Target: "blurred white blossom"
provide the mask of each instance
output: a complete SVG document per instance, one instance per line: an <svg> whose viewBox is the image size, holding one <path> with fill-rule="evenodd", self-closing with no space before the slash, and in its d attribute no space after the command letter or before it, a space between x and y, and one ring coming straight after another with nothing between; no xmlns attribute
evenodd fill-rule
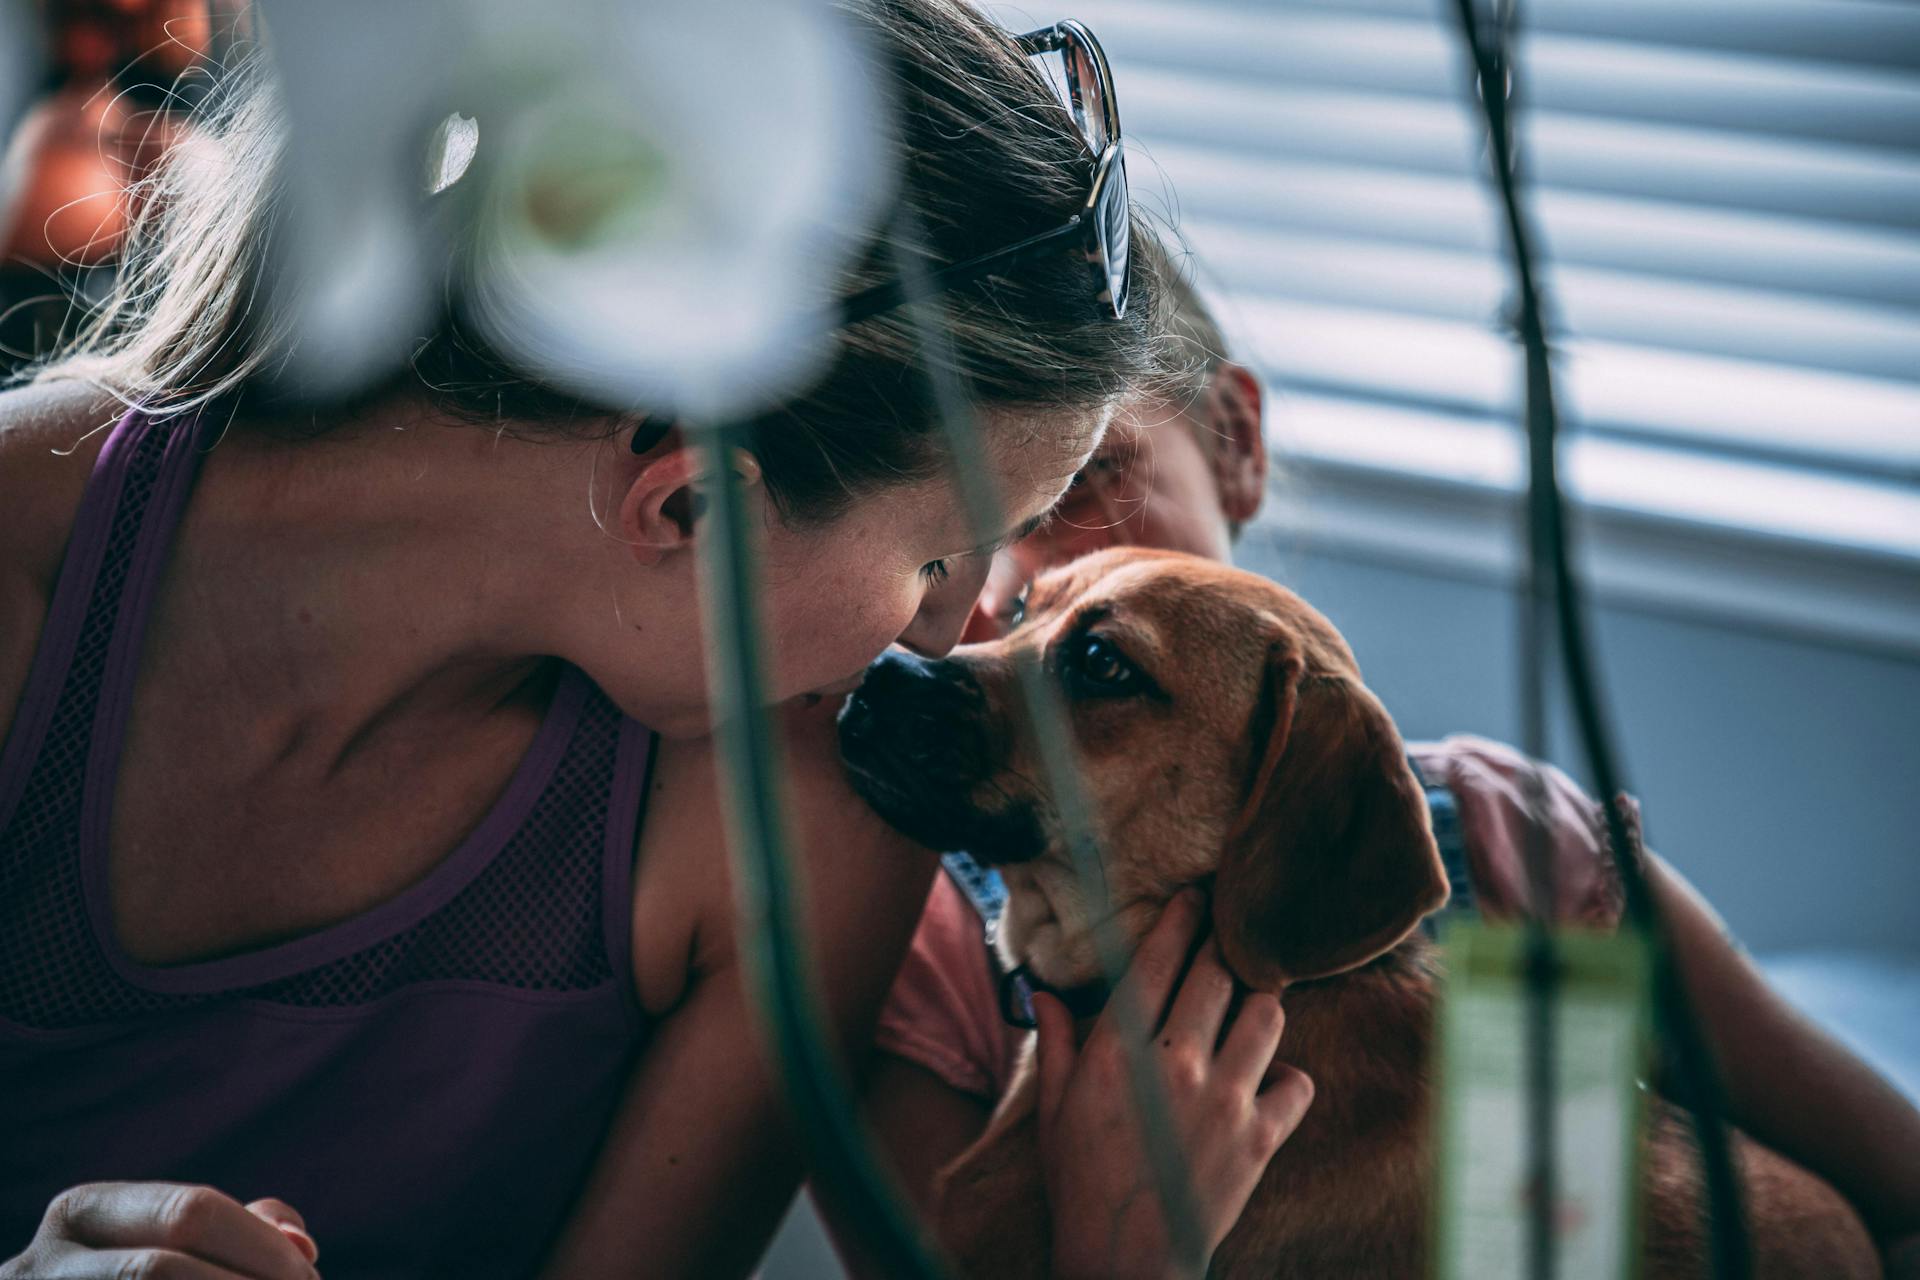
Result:
<svg viewBox="0 0 1920 1280"><path fill-rule="evenodd" d="M43 47L39 9L31 0L0 0L0 147L14 137L15 127L41 86L43 71ZM18 183L26 177L16 156L9 154L8 163L0 164L0 206L4 204Z"/></svg>
<svg viewBox="0 0 1920 1280"><path fill-rule="evenodd" d="M260 0L289 112L288 239L276 285L300 336L292 374L318 392L349 391L389 371L430 323L450 283L493 345L554 383L613 404L708 419L764 408L806 382L831 348L824 318L834 282L869 235L891 181L882 119L864 51L853 30L822 0L405 0ZM456 242L468 241L464 275L448 280L444 269Z"/></svg>

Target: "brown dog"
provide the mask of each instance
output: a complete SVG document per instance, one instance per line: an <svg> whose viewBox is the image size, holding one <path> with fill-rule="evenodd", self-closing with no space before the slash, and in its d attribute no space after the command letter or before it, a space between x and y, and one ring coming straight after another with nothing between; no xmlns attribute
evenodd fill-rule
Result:
<svg viewBox="0 0 1920 1280"><path fill-rule="evenodd" d="M1023 624L1003 641L965 648L937 663L892 654L875 665L841 716L841 748L857 786L884 817L927 846L964 849L1001 869L1011 895L1000 942L1009 960L1063 991L1098 979L1089 915L1018 703L1018 664L1038 664L1061 690L1099 831L1112 908L1125 936L1138 940L1181 887L1211 882L1214 927L1229 968L1249 987L1284 994L1289 1023L1281 1056L1314 1078L1317 1098L1214 1258L1213 1275L1277 1277L1424 1276L1431 1179L1429 1072L1437 955L1414 929L1447 895L1423 797L1390 717L1364 685L1343 638L1302 600L1267 580L1188 555L1114 550L1078 561L1034 584ZM939 1233L970 1276L1043 1276L1050 1234L1035 1139L1035 1079L1028 1060L984 1136L943 1174ZM1743 1137L1737 1140L1760 1277L1878 1276L1877 1254L1856 1215L1826 1183ZM1672 1113L1659 1109L1647 1129L1646 1276L1705 1276L1697 1161Z"/></svg>

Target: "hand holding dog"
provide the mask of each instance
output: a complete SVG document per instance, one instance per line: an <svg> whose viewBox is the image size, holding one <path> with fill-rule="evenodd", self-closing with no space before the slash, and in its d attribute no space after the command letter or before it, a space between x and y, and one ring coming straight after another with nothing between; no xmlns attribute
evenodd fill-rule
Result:
<svg viewBox="0 0 1920 1280"><path fill-rule="evenodd" d="M1273 1060L1285 1025L1280 1001L1268 993L1249 994L1227 1024L1236 984L1211 936L1202 943L1182 981L1181 969L1205 923L1204 896L1191 888L1174 898L1140 948L1111 1000L1130 1000L1152 1037L1146 1049L1157 1066L1175 1137L1188 1170L1208 1256L1230 1232L1271 1158L1297 1127L1313 1099L1313 1083L1304 1073ZM1039 1138L1053 1220L1053 1276L1165 1277L1179 1273L1128 1081L1127 1049L1111 1007L1077 1048L1072 1017L1061 1003L1042 994L1034 1000L1038 1024Z"/></svg>

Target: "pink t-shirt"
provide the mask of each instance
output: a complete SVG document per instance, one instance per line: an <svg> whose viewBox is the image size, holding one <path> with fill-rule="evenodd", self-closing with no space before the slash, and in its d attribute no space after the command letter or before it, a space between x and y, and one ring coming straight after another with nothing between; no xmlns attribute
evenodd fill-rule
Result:
<svg viewBox="0 0 1920 1280"><path fill-rule="evenodd" d="M879 1051L926 1068L955 1090L994 1103L1004 1092L1026 1033L1004 1022L979 915L947 875L937 875L919 926L882 1013L876 1040ZM1511 749L1482 738L1454 736L1437 743L1408 743L1408 752L1428 782L1448 787L1458 804L1476 910L1491 920L1510 920L1524 913L1528 884L1521 858L1527 831L1525 790L1526 758ZM1544 765L1549 825L1553 833L1556 891L1553 915L1558 922L1609 928L1619 920L1622 894L1606 846L1600 807L1560 770ZM1628 801L1629 815L1637 822L1637 812Z"/></svg>

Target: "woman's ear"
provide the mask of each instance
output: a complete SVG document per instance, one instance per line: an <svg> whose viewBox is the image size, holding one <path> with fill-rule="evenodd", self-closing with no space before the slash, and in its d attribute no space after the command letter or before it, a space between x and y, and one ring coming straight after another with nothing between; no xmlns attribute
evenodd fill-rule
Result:
<svg viewBox="0 0 1920 1280"><path fill-rule="evenodd" d="M704 516L708 499L703 491L712 479L710 461L703 451L689 444L676 426L639 456L638 470L632 475L619 509L619 532L638 562L651 566L671 551L691 543L698 521ZM762 479L759 464L750 453L736 448L730 461L746 485L755 485Z"/></svg>
<svg viewBox="0 0 1920 1280"><path fill-rule="evenodd" d="M1215 370L1208 392L1208 426L1210 431L1212 465L1224 515L1235 527L1255 517L1265 497L1268 460L1264 435L1263 394L1258 380L1245 366L1223 361Z"/></svg>

